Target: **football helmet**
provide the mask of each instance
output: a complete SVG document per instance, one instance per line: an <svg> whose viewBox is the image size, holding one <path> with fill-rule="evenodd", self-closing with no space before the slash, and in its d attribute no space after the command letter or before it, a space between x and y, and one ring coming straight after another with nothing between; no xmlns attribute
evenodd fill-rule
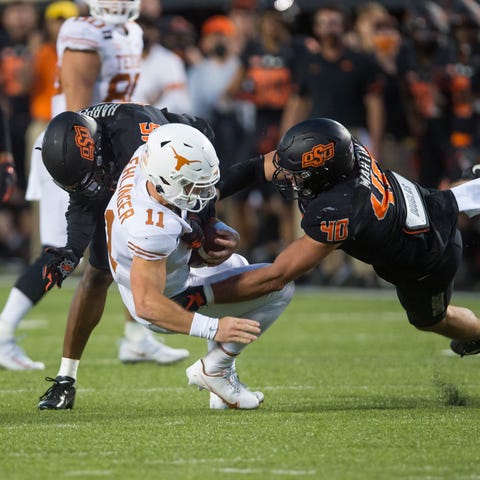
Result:
<svg viewBox="0 0 480 480"><path fill-rule="evenodd" d="M355 162L352 137L348 130L340 123L327 118L313 118L295 125L286 132L280 140L273 161L276 168L273 177L273 183L286 199L307 199L315 197L321 192L330 188L347 177L354 170Z"/></svg>
<svg viewBox="0 0 480 480"><path fill-rule="evenodd" d="M153 183L157 191L170 203L181 209L196 212L202 210L216 194L215 185L219 179L219 160L212 144L205 135L192 126L176 123L171 123L160 126L150 134L141 159L141 166L149 181Z"/></svg>
<svg viewBox="0 0 480 480"><path fill-rule="evenodd" d="M91 17L92 16L101 19L107 23L117 25L121 25L126 23L130 20L134 20L139 17L140 11L140 0L87 0Z"/></svg>
<svg viewBox="0 0 480 480"><path fill-rule="evenodd" d="M45 132L42 144L42 157L43 163L57 185L69 193L74 194L80 194L87 197L97 197L103 195L112 187L113 179L108 169L103 164L101 150L101 135L99 126L93 118L76 112L66 111L58 115L51 120Z"/></svg>

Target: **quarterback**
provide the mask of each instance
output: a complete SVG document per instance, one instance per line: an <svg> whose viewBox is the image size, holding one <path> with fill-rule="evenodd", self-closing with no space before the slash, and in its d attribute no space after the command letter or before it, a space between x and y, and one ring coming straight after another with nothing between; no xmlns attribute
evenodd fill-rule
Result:
<svg viewBox="0 0 480 480"><path fill-rule="evenodd" d="M116 191L105 212L108 251L111 271L125 305L136 320L158 331L176 332L204 338L209 341L209 352L186 370L189 383L211 391L211 408L257 409L264 397L261 392L251 392L238 378L234 361L245 346L253 341L275 321L290 302L294 290L292 282L277 291L250 301L232 303L227 306L198 306L199 310L193 315L172 300L189 286L228 277L260 266L247 264L244 258L234 254L219 266L190 269L189 264L191 249L181 238L192 229L186 221L186 212L201 212L216 195L215 185L219 178L219 162L212 144L201 132L187 125L171 123L160 127L150 134L148 141L136 151L120 177Z"/></svg>

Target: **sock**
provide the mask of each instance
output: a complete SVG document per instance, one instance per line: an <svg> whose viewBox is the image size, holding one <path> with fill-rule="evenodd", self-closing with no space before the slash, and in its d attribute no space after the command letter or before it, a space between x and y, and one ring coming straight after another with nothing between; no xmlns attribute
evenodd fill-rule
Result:
<svg viewBox="0 0 480 480"><path fill-rule="evenodd" d="M124 334L125 338L130 341L135 343L140 341L148 335L151 335L150 330L141 324L135 321L126 321L125 323Z"/></svg>
<svg viewBox="0 0 480 480"><path fill-rule="evenodd" d="M13 339L16 330L20 322L26 314L33 306L33 302L22 292L13 286L10 292L4 308L0 315L0 341L4 341Z"/></svg>
<svg viewBox="0 0 480 480"><path fill-rule="evenodd" d="M213 349L203 358L203 362L205 367L205 372L208 374L213 374L231 367L236 357L236 355L228 352L223 349L221 345L217 346L219 347Z"/></svg>
<svg viewBox="0 0 480 480"><path fill-rule="evenodd" d="M72 378L76 380L77 376L77 372L80 360L62 357L60 368L58 372L58 376L67 376Z"/></svg>

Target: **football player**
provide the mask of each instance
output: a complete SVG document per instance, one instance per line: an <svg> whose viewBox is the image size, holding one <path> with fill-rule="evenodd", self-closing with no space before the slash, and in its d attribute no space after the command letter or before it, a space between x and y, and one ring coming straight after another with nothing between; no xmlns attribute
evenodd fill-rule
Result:
<svg viewBox="0 0 480 480"><path fill-rule="evenodd" d="M183 309L172 300L188 286L227 277L260 266L248 264L242 256L234 255L220 265L195 269L189 267L191 252L189 245L182 241L182 236L192 230L186 220L187 212L202 212L216 193L215 184L219 178L219 162L212 144L205 135L188 125L172 123L160 127L150 134L147 143L139 148L121 174L116 191L105 211L108 250L111 271L125 305L136 320L157 331L176 332L209 339L209 352L186 370L189 383L211 391L211 408L227 408L256 409L263 400L262 392L252 392L239 381L234 362L245 346L253 341L274 322L289 303L293 294L293 283L289 283L277 291L250 301L232 303L227 306L202 307L194 314Z"/></svg>
<svg viewBox="0 0 480 480"><path fill-rule="evenodd" d="M81 278L69 311L64 341L63 356L58 374L53 385L43 397L39 404L40 409L64 409L73 407L75 392L75 383L79 361L90 334L100 319L104 308L108 286L113 282L108 265L103 212L112 194L121 171L137 147L143 144L154 129L169 122L184 123L194 126L209 135L214 135L208 124L199 118L157 109L151 106L128 103L102 103L77 112L63 112L52 119L44 135L41 153L46 169L53 179L71 198L66 215L68 225L66 247L48 247L43 255L44 292L56 285L60 287L63 281L76 267L86 248L90 244L89 262ZM132 349L129 343L123 340L120 346L120 358L126 362L144 361L141 351L148 349L157 363L166 364L181 360L189 356L186 349L173 349L153 339L151 331L140 326L147 334L142 333L137 347ZM64 393L63 402L58 400L59 391ZM236 244L232 242L228 247L233 250ZM226 253L218 252L220 257Z"/></svg>
<svg viewBox="0 0 480 480"><path fill-rule="evenodd" d="M101 102L129 102L138 77L143 46L142 31L135 21L140 12L140 0L87 0L91 16L70 17L63 23L57 39L57 52L59 72L57 83L57 93L52 100L52 114L56 115L66 110L76 111ZM27 312L42 298L46 283L42 278L42 270L48 260L47 254L42 253L22 274L16 282L0 315L0 366L13 370L44 369L43 363L32 361L15 341L14 334L18 325ZM43 247L63 247L66 243L66 222L65 215L69 199L68 194L56 185L44 167L38 148L43 140L40 136L32 153L31 167L26 195L26 200L39 201L39 213L40 241ZM129 349L138 352L143 358L155 361L153 353L163 347L152 338L147 338L145 329L140 329L134 321L126 321L124 338L131 342ZM145 348L138 350L142 337L145 341Z"/></svg>
<svg viewBox="0 0 480 480"><path fill-rule="evenodd" d="M363 145L340 123L326 118L314 118L295 125L284 134L275 152L231 168L219 188L223 197L246 185L255 173L267 181L272 181L283 194L298 201L303 217L301 225L305 234L290 245L269 265L213 285L187 290L188 295L194 295L209 304L251 299L279 289L317 265L334 250L339 249L354 257L372 265L380 277L395 285L398 298L411 324L420 330L433 332L450 338L453 351L463 356L480 353L480 320L470 309L450 305L454 279L462 258L462 243L456 220L459 212L472 216L480 214L480 178L443 191L426 189L391 171L384 171Z"/></svg>

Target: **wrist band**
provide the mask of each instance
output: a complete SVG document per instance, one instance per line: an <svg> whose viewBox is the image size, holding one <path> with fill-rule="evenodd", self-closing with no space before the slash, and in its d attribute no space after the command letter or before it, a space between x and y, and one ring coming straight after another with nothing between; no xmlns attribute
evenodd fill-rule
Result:
<svg viewBox="0 0 480 480"><path fill-rule="evenodd" d="M190 336L194 336L211 340L213 340L218 330L219 320L218 318L209 317L195 312L192 322L189 334Z"/></svg>

